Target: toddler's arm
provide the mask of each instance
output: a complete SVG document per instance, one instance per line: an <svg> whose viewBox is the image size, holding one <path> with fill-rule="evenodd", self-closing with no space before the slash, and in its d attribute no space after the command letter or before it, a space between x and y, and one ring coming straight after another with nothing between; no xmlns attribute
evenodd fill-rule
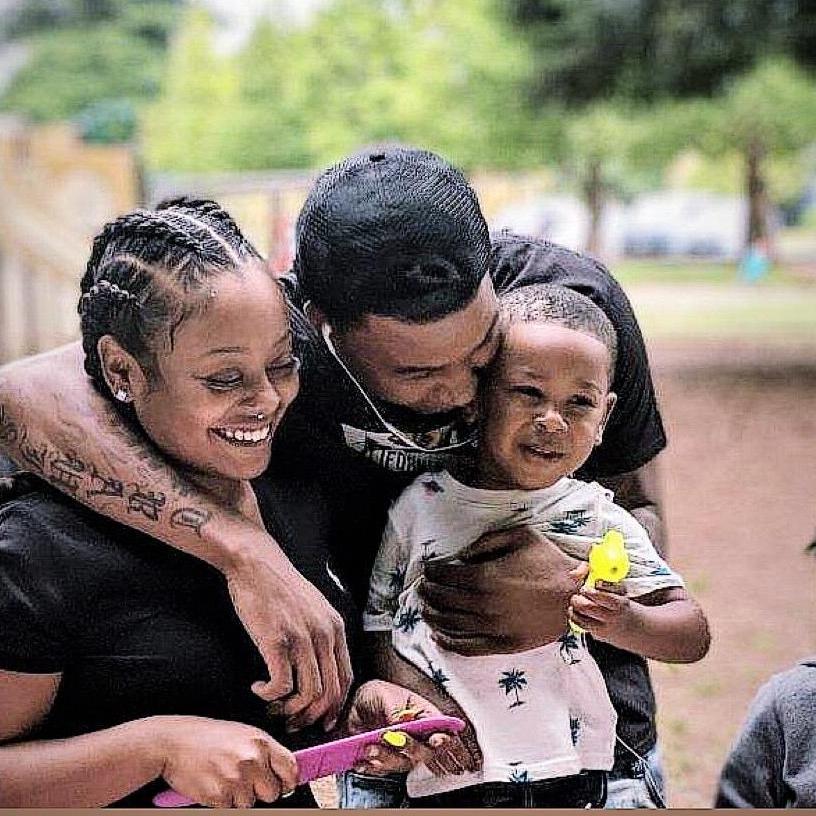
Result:
<svg viewBox="0 0 816 816"><path fill-rule="evenodd" d="M630 564L629 575L619 584L597 583L595 589L582 589L570 599L570 620L591 633L594 637L617 647L654 660L683 663L696 662L704 657L711 645L707 620L699 605L683 587L683 580L657 553L645 529L630 514L607 498L597 509L605 529L617 529L623 536Z"/></svg>
<svg viewBox="0 0 816 816"><path fill-rule="evenodd" d="M690 663L702 659L709 650L710 636L707 620L700 606L681 588L661 589L635 599L626 598L615 585L599 583L595 589L583 589L571 598L569 618L597 639L648 658L665 662Z"/></svg>

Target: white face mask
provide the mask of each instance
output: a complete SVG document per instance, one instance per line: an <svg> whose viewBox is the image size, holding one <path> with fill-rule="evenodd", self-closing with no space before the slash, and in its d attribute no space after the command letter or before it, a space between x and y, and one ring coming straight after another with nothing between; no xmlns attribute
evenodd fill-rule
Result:
<svg viewBox="0 0 816 816"><path fill-rule="evenodd" d="M416 443L408 434L403 432L387 421L367 393L358 380L338 354L331 339L332 329L328 323L323 323L321 330L322 337L329 351L348 377L354 384L383 427L409 449L432 454L456 450L471 445L470 439L450 445L433 448L427 448Z"/></svg>

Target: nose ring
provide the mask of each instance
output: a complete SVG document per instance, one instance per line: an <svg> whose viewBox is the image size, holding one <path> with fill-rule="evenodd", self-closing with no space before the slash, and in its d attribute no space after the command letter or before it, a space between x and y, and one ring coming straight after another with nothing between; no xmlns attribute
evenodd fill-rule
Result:
<svg viewBox="0 0 816 816"><path fill-rule="evenodd" d="M255 417L258 421L262 421L263 420L265 416L263 412L258 412L255 416Z"/></svg>

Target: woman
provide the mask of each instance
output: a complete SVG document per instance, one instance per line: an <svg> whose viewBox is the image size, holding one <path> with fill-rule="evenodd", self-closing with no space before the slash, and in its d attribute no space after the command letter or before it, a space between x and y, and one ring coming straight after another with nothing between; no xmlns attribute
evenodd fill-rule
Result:
<svg viewBox="0 0 816 816"><path fill-rule="evenodd" d="M168 785L197 801L211 806L250 806L257 800L268 803L294 791L286 806L314 806L308 787L296 789L296 766L291 752L278 742L283 725L250 689L264 665L236 615L223 576L205 563L162 545L144 534L96 515L44 485L0 507L0 773L0 806L147 806L156 791ZM227 213L214 203L181 199L113 220L96 239L81 286L80 313L86 372L115 409L136 426L195 483L273 533L296 567L343 612L346 600L326 569L323 512L311 486L296 474L271 474L256 495L248 481L268 469L273 436L298 389L298 370L285 295ZM151 491L150 483L124 485L73 458L45 454L51 472L59 471L75 487L125 504L129 513L149 519L171 511L173 523L194 528L207 520L194 506L165 508L165 495ZM358 722L374 709L384 710L394 689L375 685L362 693L365 712L351 709Z"/></svg>

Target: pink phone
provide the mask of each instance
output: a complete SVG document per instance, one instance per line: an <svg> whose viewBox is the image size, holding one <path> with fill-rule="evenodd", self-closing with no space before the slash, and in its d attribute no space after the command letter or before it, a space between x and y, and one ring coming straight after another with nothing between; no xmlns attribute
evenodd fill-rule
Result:
<svg viewBox="0 0 816 816"><path fill-rule="evenodd" d="M384 734L391 732L401 732L420 737L439 732L457 733L465 728L465 722L459 718L440 715L405 722L351 736L294 752L298 768L298 783L303 784L318 778L347 770L353 767L363 755L363 749L369 745L380 743ZM192 800L169 788L154 797L153 804L159 807L183 807L195 804Z"/></svg>

